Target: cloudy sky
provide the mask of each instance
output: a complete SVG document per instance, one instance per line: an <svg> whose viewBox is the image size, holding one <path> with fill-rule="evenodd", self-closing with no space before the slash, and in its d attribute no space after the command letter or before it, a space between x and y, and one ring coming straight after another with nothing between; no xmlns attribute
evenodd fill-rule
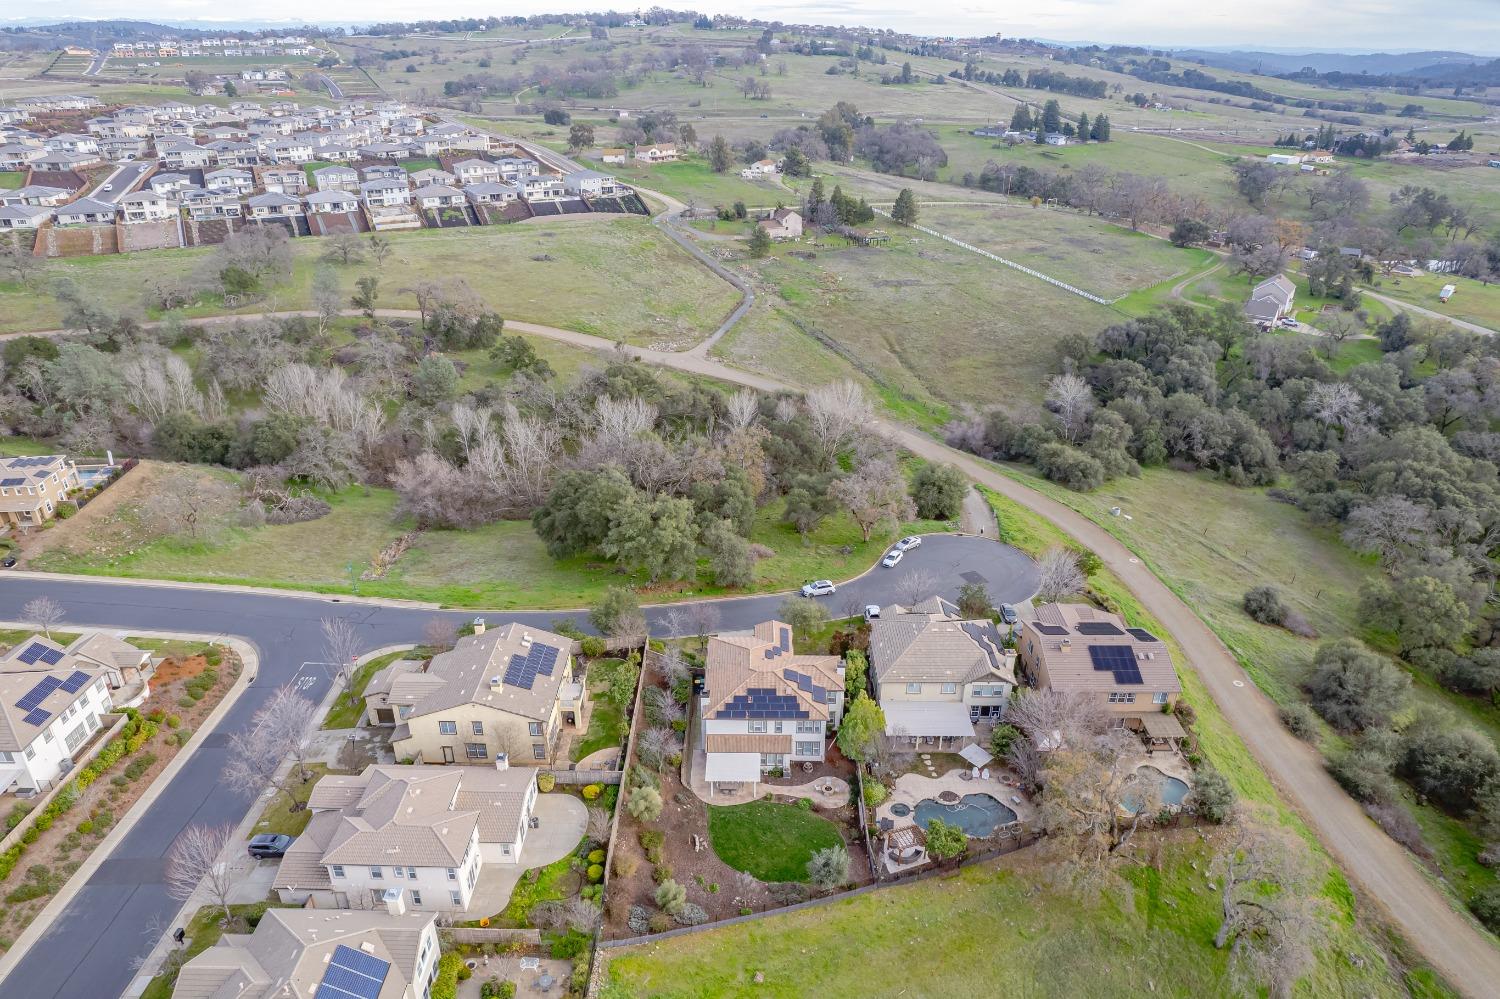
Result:
<svg viewBox="0 0 1500 999"><path fill-rule="evenodd" d="M929 34L1000 34L1060 40L1275 48L1318 51L1446 49L1500 54L1500 0L1299 0L1031 0L1025 4L974 0L930 0L919 5L893 0L762 0L702 0L691 4L683 0L665 6L806 23L866 24ZM144 18L164 21L231 19L298 20L315 11L318 22L366 23L375 20L549 12L564 9L633 9L628 2L590 4L579 0L327 0L259 0L229 5L215 0L34 0L23 4L0 4L0 18Z"/></svg>

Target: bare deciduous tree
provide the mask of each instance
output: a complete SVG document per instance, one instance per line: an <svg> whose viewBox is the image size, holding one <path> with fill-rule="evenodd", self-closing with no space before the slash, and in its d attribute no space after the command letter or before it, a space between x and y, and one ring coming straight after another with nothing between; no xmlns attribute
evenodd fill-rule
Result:
<svg viewBox="0 0 1500 999"><path fill-rule="evenodd" d="M60 623L65 617L65 609L59 601L47 596L41 596L28 601L22 608L22 618L25 623L44 632L47 638L51 639L51 628Z"/></svg>
<svg viewBox="0 0 1500 999"><path fill-rule="evenodd" d="M308 775L305 764L312 740L312 726L316 716L316 706L308 699L297 694L294 687L287 685L276 690L266 704L254 713L249 728L232 734L228 743L229 759L222 773L224 783L236 792L250 796L257 795L268 786L287 795L290 810L295 811L305 806L296 800L295 789L298 784L305 783ZM290 756L293 766L283 771L282 764Z"/></svg>
<svg viewBox="0 0 1500 999"><path fill-rule="evenodd" d="M610 813L601 807L592 805L587 807L586 836L593 842L602 844L608 841L611 822Z"/></svg>
<svg viewBox="0 0 1500 999"><path fill-rule="evenodd" d="M705 639L719 630L720 624L720 613L718 607L712 603L701 601L689 607L688 612L691 634L701 639Z"/></svg>
<svg viewBox="0 0 1500 999"><path fill-rule="evenodd" d="M232 826L225 824L217 826L193 825L184 829L173 843L168 853L166 871L167 891L173 899L186 902L201 889L222 912L226 922L233 916L229 907L229 897L234 881L225 853L234 831Z"/></svg>
<svg viewBox="0 0 1500 999"><path fill-rule="evenodd" d="M831 466L835 457L850 441L855 434L873 420L873 410L861 387L851 380L846 379L810 390L806 396L806 406L814 435L822 446L824 460Z"/></svg>
<svg viewBox="0 0 1500 999"><path fill-rule="evenodd" d="M320 622L325 658L335 671L336 682L341 686L353 676L355 662L365 649L365 643L355 623L347 618L323 618Z"/></svg>
<svg viewBox="0 0 1500 999"><path fill-rule="evenodd" d="M759 410L759 401L755 391L743 389L729 398L726 408L726 420L730 430L744 430L751 426L757 418Z"/></svg>
<svg viewBox="0 0 1500 999"><path fill-rule="evenodd" d="M640 762L656 771L660 771L665 765L669 756L676 752L678 748L677 736L671 729L659 726L655 726L640 734L637 744L637 755Z"/></svg>
<svg viewBox="0 0 1500 999"><path fill-rule="evenodd" d="M1084 744L1107 729L1108 716L1096 698L1048 688L1017 692L1006 709L1006 721L1022 731L1039 749L1048 750L1062 744Z"/></svg>
<svg viewBox="0 0 1500 999"><path fill-rule="evenodd" d="M1081 592L1087 583L1076 553L1060 546L1055 546L1048 549L1037 562L1039 575L1037 597L1041 603L1050 603Z"/></svg>
<svg viewBox="0 0 1500 999"><path fill-rule="evenodd" d="M906 480L894 463L883 459L868 461L854 472L835 481L829 489L829 495L849 510L862 532L863 540L868 541L875 526L885 521L900 521L915 517L915 507L908 493Z"/></svg>
<svg viewBox="0 0 1500 999"><path fill-rule="evenodd" d="M458 626L455 620L438 615L434 615L425 622L423 628L423 645L441 652L451 649L455 645L458 635Z"/></svg>
<svg viewBox="0 0 1500 999"><path fill-rule="evenodd" d="M154 424L171 415L181 413L204 416L205 403L202 393L196 388L191 369L183 359L175 354L167 353L155 356L136 356L128 358L121 366L126 402L147 421Z"/></svg>
<svg viewBox="0 0 1500 999"><path fill-rule="evenodd" d="M933 571L926 569L912 569L903 574L897 582L898 595L902 602L909 607L937 594L938 586L938 577Z"/></svg>
<svg viewBox="0 0 1500 999"><path fill-rule="evenodd" d="M1070 443L1075 443L1081 438L1096 404L1093 392L1087 381L1075 374L1060 374L1052 379L1048 386L1045 398L1046 407L1056 415L1060 431Z"/></svg>
<svg viewBox="0 0 1500 999"><path fill-rule="evenodd" d="M1221 924L1215 936L1215 947L1230 949L1236 976L1250 989L1269 983L1273 995L1290 995L1298 979L1310 968L1325 936L1329 919L1328 904L1322 893L1322 876L1304 839L1265 811L1242 807L1236 818L1235 836L1214 859L1209 871L1219 885Z"/></svg>
<svg viewBox="0 0 1500 999"><path fill-rule="evenodd" d="M1409 551L1425 549L1431 545L1434 529L1431 511L1403 496L1392 495L1377 498L1361 504L1350 510L1342 536L1347 544L1358 551L1378 553L1383 566L1390 567Z"/></svg>

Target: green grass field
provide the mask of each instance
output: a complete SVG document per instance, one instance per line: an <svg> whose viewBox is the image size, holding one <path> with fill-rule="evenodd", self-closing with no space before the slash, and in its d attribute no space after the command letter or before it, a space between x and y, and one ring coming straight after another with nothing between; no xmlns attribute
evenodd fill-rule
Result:
<svg viewBox="0 0 1500 999"><path fill-rule="evenodd" d="M812 811L788 804L766 800L731 806L710 806L708 813L709 836L715 853L729 866L750 874L763 882L801 882L807 880L807 863L818 850L841 845L842 840L836 825Z"/></svg>
<svg viewBox="0 0 1500 999"><path fill-rule="evenodd" d="M328 711L321 725L324 730L355 728L360 725L365 711L363 693L373 675L392 662L403 659L422 659L431 653L426 649L407 649L376 657L363 664L356 670L351 682L338 696Z"/></svg>
<svg viewBox="0 0 1500 999"><path fill-rule="evenodd" d="M1500 330L1500 285L1488 284L1455 275L1425 273L1417 277L1406 277L1395 275L1383 275L1375 289L1378 293L1448 316L1487 327L1493 330ZM1456 291L1447 303L1439 301L1439 292L1446 285L1455 285Z"/></svg>
<svg viewBox="0 0 1500 999"><path fill-rule="evenodd" d="M655 165L638 164L632 160L625 164L598 164L596 168L613 174L626 183L662 193L701 208L732 205L736 201L743 201L751 207L773 207L779 203L795 204L796 196L778 183L771 181L746 181L738 175L742 164L737 162L725 174L717 174L697 155L678 162Z"/></svg>
<svg viewBox="0 0 1500 999"><path fill-rule="evenodd" d="M0 189L17 189L24 186L25 177L26 175L24 171L0 171Z"/></svg>

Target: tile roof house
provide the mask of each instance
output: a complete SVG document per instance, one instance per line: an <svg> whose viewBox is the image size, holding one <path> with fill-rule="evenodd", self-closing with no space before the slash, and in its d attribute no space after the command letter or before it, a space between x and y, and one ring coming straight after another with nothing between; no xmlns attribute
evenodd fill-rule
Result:
<svg viewBox="0 0 1500 999"><path fill-rule="evenodd" d="M1283 274L1277 274L1255 286L1245 307L1245 314L1251 321L1261 323L1274 323L1292 310L1296 287Z"/></svg>
<svg viewBox="0 0 1500 999"><path fill-rule="evenodd" d="M841 719L844 703L844 665L838 656L795 654L792 644L792 628L775 620L761 623L748 633L726 633L711 638L708 645L703 693L700 702L702 749L705 754L704 777L711 791L737 791L747 783L753 794L764 773L803 761L823 761L827 740Z"/></svg>
<svg viewBox="0 0 1500 999"><path fill-rule="evenodd" d="M350 191L356 190L360 179L357 171L351 167L341 166L329 166L314 170L312 175L319 191L337 190Z"/></svg>
<svg viewBox="0 0 1500 999"><path fill-rule="evenodd" d="M273 885L285 903L311 902L316 906L361 909L384 905L394 888L407 909L450 912L468 910L483 864L519 865L538 791L533 768L512 768L502 759L495 768L457 768L427 765L372 765L356 776L329 775L320 780L309 795L308 807L314 813L306 829L282 858Z"/></svg>
<svg viewBox="0 0 1500 999"><path fill-rule="evenodd" d="M0 457L0 524L19 526L33 526L49 520L55 513L57 503L62 501L80 485L76 464L62 455ZM47 209L28 208L29 211L51 212Z"/></svg>
<svg viewBox="0 0 1500 999"><path fill-rule="evenodd" d="M118 200L123 213L123 221L128 224L161 221L176 217L178 213L175 200L148 190L125 195Z"/></svg>
<svg viewBox="0 0 1500 999"><path fill-rule="evenodd" d="M935 596L909 608L894 606L883 608L879 618L871 622L870 661L879 702L886 719L887 737L944 745L974 737L973 719L1001 717L1015 683L1014 654L1004 648L1003 638L990 620L963 620L956 606Z"/></svg>
<svg viewBox="0 0 1500 999"><path fill-rule="evenodd" d="M465 185L462 190L466 198L473 204L506 204L519 200L521 192L518 186L496 182L479 182Z"/></svg>
<svg viewBox="0 0 1500 999"><path fill-rule="evenodd" d="M278 219L301 216L303 212L302 203L298 198L284 194L269 192L249 197L246 202L251 219Z"/></svg>
<svg viewBox="0 0 1500 999"><path fill-rule="evenodd" d="M1112 714L1120 717L1131 728L1161 728L1160 714L1178 701L1182 689L1168 649L1161 639L1144 629L1128 627L1119 616L1084 605L1052 603L1037 608L1034 619L1021 622L1017 645L1024 674L1039 688L1075 692L1098 698ZM1181 738L1180 725L1175 738Z"/></svg>
<svg viewBox="0 0 1500 999"><path fill-rule="evenodd" d="M393 678L384 704L394 708L396 725L391 744L398 758L409 757L420 762L487 764L503 753L513 763L542 763L550 758L566 725L587 729L590 707L586 687L573 676L572 640L513 622L488 630L481 619L475 622L475 634L461 638L452 650L434 656L424 671Z"/></svg>
<svg viewBox="0 0 1500 999"><path fill-rule="evenodd" d="M218 942L184 963L172 991L174 999L363 999L425 999L436 976L441 947L434 913L412 913L272 909L267 910L252 934L225 933Z"/></svg>
<svg viewBox="0 0 1500 999"><path fill-rule="evenodd" d="M84 197L64 205L56 209L55 216L58 225L92 225L113 224L119 208L113 203L88 197Z"/></svg>
<svg viewBox="0 0 1500 999"><path fill-rule="evenodd" d="M775 241L781 241L799 239L803 233L803 219L799 213L790 208L779 208L757 224Z"/></svg>
<svg viewBox="0 0 1500 999"><path fill-rule="evenodd" d="M45 789L73 766L73 755L105 726L100 717L113 710L107 668L88 658L82 658L51 640L33 635L0 656L0 791Z"/></svg>

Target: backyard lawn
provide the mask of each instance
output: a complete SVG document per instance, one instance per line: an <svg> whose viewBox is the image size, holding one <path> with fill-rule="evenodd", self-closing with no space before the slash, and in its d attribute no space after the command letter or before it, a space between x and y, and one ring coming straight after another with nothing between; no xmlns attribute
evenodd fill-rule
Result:
<svg viewBox="0 0 1500 999"><path fill-rule="evenodd" d="M514 888L510 901L502 912L491 917L492 924L501 927L522 927L527 925L527 916L538 903L564 900L578 890L580 876L571 868L579 847L575 847L568 855L544 867L531 869L524 873ZM537 875L535 879L530 878L533 872Z"/></svg>
<svg viewBox="0 0 1500 999"><path fill-rule="evenodd" d="M764 882L801 882L807 880L807 863L816 851L843 844L837 826L811 811L794 805L762 800L734 806L710 806L708 810L709 835L715 853L729 866L748 873Z"/></svg>
<svg viewBox="0 0 1500 999"><path fill-rule="evenodd" d="M583 738L574 741L570 748L569 756L572 761L576 762L595 752L622 745L628 728L623 708L607 695L608 685L591 683L589 689L592 705L589 728Z"/></svg>

